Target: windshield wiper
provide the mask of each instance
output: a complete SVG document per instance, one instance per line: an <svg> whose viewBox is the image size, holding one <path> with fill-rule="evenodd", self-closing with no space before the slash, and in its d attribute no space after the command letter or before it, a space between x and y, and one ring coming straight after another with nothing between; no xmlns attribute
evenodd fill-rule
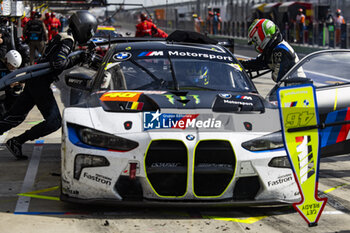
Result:
<svg viewBox="0 0 350 233"><path fill-rule="evenodd" d="M168 57L167 55L170 65L171 72L174 85L174 89L177 91L179 91L180 90L178 82L176 78L173 66L173 64L169 55L169 53L167 53Z"/></svg>
<svg viewBox="0 0 350 233"><path fill-rule="evenodd" d="M134 60L130 59L131 62L145 72L149 75L152 79L160 84L160 86L162 86L167 82L163 79L161 79L157 77L151 72L143 66L138 63Z"/></svg>
<svg viewBox="0 0 350 233"><path fill-rule="evenodd" d="M187 90L185 89L194 90L206 90L213 91L217 91L217 89L210 88L206 87L194 86L181 86L181 90Z"/></svg>

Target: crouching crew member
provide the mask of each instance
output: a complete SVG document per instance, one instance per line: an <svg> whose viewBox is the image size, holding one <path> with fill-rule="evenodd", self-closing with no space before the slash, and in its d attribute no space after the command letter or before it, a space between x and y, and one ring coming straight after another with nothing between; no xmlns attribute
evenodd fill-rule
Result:
<svg viewBox="0 0 350 233"><path fill-rule="evenodd" d="M17 126L24 121L30 110L36 105L40 112L44 116L44 121L38 124L16 137L9 139L6 143L8 150L18 159L27 159L22 153L22 146L26 141L33 140L47 135L57 130L61 127L61 116L57 104L50 86L52 82L56 80L58 75L64 70L73 66L84 60L84 52L79 56L67 57L72 52L76 42L83 44L90 40L97 28L97 21L95 17L87 11L76 11L69 19L69 29L67 33L58 33L49 43L38 63L50 62L53 73L34 78L27 80L23 91L9 111L0 121L0 135L12 128Z"/></svg>

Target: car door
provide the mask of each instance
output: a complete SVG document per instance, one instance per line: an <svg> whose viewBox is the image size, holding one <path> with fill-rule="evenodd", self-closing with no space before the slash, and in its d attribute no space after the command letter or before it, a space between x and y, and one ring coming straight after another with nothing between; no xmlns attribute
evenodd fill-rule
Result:
<svg viewBox="0 0 350 233"><path fill-rule="evenodd" d="M321 122L326 124L350 120L350 50L326 50L313 53L305 57L288 72L274 87L267 96L266 99L274 104L277 101L276 92L279 87L293 85L308 83L312 82L316 89L316 93L319 113ZM350 153L350 124L345 124L331 127L327 127L321 130L321 156L329 156Z"/></svg>

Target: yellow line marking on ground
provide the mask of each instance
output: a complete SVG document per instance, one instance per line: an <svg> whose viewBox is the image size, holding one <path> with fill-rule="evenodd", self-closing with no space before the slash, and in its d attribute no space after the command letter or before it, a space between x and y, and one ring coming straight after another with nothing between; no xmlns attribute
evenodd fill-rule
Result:
<svg viewBox="0 0 350 233"><path fill-rule="evenodd" d="M224 217L208 216L202 216L203 218L214 219L212 220L228 221L244 223L248 224L252 224L258 221L259 221L264 218L268 217L269 216L265 216L251 217L243 219L239 218L232 218Z"/></svg>
<svg viewBox="0 0 350 233"><path fill-rule="evenodd" d="M33 198L43 199L48 200L53 200L58 201L60 200L59 197L55 197L42 195L38 195L36 194L41 193L53 191L59 189L59 186L54 186L56 187L53 187L45 189L34 191L24 193L16 194L19 196L25 196Z"/></svg>
<svg viewBox="0 0 350 233"><path fill-rule="evenodd" d="M346 183L343 184L339 185L324 191L324 193L328 193L334 191L334 190L343 186L349 185Z"/></svg>
<svg viewBox="0 0 350 233"><path fill-rule="evenodd" d="M58 197L54 197L41 195L29 194L16 194L19 196L25 196L33 198L41 199L50 200L60 201L60 198Z"/></svg>

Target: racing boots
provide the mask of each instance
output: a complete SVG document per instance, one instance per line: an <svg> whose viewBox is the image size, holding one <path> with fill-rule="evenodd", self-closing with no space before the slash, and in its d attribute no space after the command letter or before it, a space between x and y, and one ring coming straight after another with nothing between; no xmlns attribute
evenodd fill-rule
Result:
<svg viewBox="0 0 350 233"><path fill-rule="evenodd" d="M9 151L15 156L17 160L24 160L28 159L28 157L22 154L22 144L18 142L15 138L11 138L13 139L9 139L6 143L6 146Z"/></svg>

